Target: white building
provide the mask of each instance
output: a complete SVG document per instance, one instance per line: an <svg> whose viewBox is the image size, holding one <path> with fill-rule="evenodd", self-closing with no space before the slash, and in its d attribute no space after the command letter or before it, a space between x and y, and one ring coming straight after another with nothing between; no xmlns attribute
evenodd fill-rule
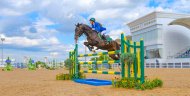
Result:
<svg viewBox="0 0 190 96"><path fill-rule="evenodd" d="M174 63L181 63L180 67L182 64L181 62L189 63L190 63L190 58L188 58L188 59L178 59L173 60L173 59L178 57L178 58L187 51L190 50L190 30L187 28L183 26L177 25L168 25L168 24L177 19L181 18L190 17L190 15L188 14L180 14L161 12L153 12L149 14L133 21L127 24L129 26L132 36L132 40L135 41L140 41L141 38L143 38L145 43L145 56L150 60L146 60L146 63L151 63L155 62L155 59L158 59L160 63L166 63L168 62L176 64ZM179 61L181 61L180 62L176 62ZM171 59L172 57L172 61ZM188 60L189 59L189 62L188 61Z"/></svg>

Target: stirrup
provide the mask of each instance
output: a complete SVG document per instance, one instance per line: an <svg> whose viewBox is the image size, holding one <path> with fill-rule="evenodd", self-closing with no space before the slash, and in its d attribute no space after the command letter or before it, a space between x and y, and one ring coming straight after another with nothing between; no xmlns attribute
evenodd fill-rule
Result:
<svg viewBox="0 0 190 96"><path fill-rule="evenodd" d="M110 43L108 41L104 40L105 44L108 45Z"/></svg>

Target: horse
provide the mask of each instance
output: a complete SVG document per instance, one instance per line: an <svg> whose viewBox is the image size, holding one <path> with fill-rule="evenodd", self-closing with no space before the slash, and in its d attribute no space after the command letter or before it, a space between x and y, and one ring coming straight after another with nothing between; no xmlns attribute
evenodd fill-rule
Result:
<svg viewBox="0 0 190 96"><path fill-rule="evenodd" d="M84 42L84 45L87 46L90 51L92 51L93 48L94 50L94 46L98 48L95 50L99 49L103 50L112 51L120 50L120 44L118 43L114 40L113 40L108 43L100 37L96 31L94 30L92 30L92 28L85 24L79 24L79 22L76 26L75 31L75 42L77 45L78 38L84 34L87 38L87 42ZM110 54L109 57L110 57L114 60L119 60L120 57L119 54Z"/></svg>

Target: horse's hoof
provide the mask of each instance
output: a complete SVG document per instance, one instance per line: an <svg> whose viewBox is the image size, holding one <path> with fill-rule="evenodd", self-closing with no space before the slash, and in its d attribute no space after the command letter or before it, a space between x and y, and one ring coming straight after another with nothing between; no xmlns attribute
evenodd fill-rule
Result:
<svg viewBox="0 0 190 96"><path fill-rule="evenodd" d="M91 51L93 50L89 47L88 46L89 51Z"/></svg>
<svg viewBox="0 0 190 96"><path fill-rule="evenodd" d="M91 51L95 53L97 51L93 50Z"/></svg>

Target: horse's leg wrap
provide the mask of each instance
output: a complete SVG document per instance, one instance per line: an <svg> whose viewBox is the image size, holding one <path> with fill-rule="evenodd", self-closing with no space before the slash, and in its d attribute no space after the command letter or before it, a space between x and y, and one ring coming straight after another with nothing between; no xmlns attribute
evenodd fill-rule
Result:
<svg viewBox="0 0 190 96"><path fill-rule="evenodd" d="M92 46L91 48L89 42L84 42L84 45L87 46L90 51L92 51Z"/></svg>

